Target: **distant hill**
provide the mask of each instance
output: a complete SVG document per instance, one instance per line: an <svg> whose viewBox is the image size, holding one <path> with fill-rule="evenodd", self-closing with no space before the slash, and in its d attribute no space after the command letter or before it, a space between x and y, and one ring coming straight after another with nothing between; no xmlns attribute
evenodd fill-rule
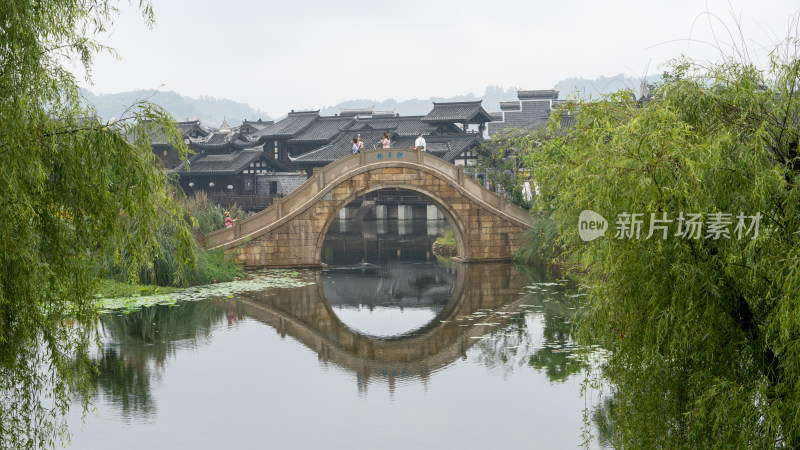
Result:
<svg viewBox="0 0 800 450"><path fill-rule="evenodd" d="M321 109L321 115L331 115L338 114L341 108L348 109L374 107L374 111L386 111L393 110L403 116L427 114L431 110L433 102L449 102L482 100L482 106L488 111L499 111L499 101L509 101L517 99L516 89L512 87L508 88L500 86L488 86L481 97L473 93L452 97L435 97L428 99L415 99L400 101L394 99L378 100L359 99L345 101L335 105L326 107ZM618 74L614 76L593 79L577 78L569 78L556 83L560 99L575 98L598 98L602 95L612 93L622 89L631 89L638 98L641 79ZM650 75L646 77L650 84L661 80L661 75ZM524 86L525 89L550 89L545 87Z"/></svg>
<svg viewBox="0 0 800 450"><path fill-rule="evenodd" d="M172 91L140 90L111 94L96 94L84 89L82 94L88 103L94 106L98 115L105 121L115 118L119 118L130 105L138 101L146 100L159 105L169 112L178 121L190 118L199 118L206 126L218 127L225 118L230 126L238 126L244 119L253 120L260 118L264 120L270 120L269 114L254 108L245 103L235 102L231 100L208 97L193 98L184 96Z"/></svg>
<svg viewBox="0 0 800 450"><path fill-rule="evenodd" d="M631 89L638 98L640 94L641 79L627 76L621 73L617 75L609 77L602 76L594 79L576 78L569 78L561 81L556 85L560 92L558 97L562 99L571 98L580 98L584 99L593 98L598 98L605 94L611 93L625 89ZM645 77L650 84L661 81L661 75L649 75Z"/></svg>
<svg viewBox="0 0 800 450"><path fill-rule="evenodd" d="M386 111L393 110L403 116L425 115L431 110L434 102L450 102L483 100L482 106L488 111L499 110L499 100L516 100L516 91L512 88L506 89L500 86L490 86L485 89L484 95L480 97L473 93L451 97L434 97L427 99L415 99L400 101L393 99L388 99L380 101L363 99L345 101L335 105L322 108L320 115L331 115L338 114L341 108L348 109L374 107L374 111Z"/></svg>
<svg viewBox="0 0 800 450"><path fill-rule="evenodd" d="M208 97L195 98L183 96L172 91L141 90L110 94L95 94L87 90L82 90L83 97L94 106L99 116L105 120L120 117L128 106L137 101L147 100L162 106L178 120L189 118L198 118L209 127L218 127L225 118L230 126L238 126L244 119L253 120L260 118L264 120L272 120L268 114L245 103L235 102L231 100ZM393 111L403 116L425 115L431 110L433 102L445 102L482 100L484 109L488 111L499 111L499 101L517 100L516 90L512 87L488 86L480 97L473 93L451 97L435 97L427 99L414 99L399 101L393 99L377 100L361 99L344 101L321 109L321 115L331 116L339 113L341 108L347 109L373 107L375 111ZM614 76L591 79L579 78L568 78L557 83L556 87L560 90L559 98L564 99L570 97L593 98L622 89L630 88L639 97L640 79L619 74ZM646 77L649 83L660 81L660 75L651 75ZM539 86L523 86L527 89L548 88Z"/></svg>

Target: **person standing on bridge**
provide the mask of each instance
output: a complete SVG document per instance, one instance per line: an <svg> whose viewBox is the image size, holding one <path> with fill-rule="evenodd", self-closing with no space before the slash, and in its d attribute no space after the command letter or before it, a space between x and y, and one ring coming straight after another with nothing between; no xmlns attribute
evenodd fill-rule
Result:
<svg viewBox="0 0 800 450"><path fill-rule="evenodd" d="M357 142L356 142L359 152L363 150L364 148L364 144L363 142L360 134L358 134L357 138Z"/></svg>
<svg viewBox="0 0 800 450"><path fill-rule="evenodd" d="M228 211L225 211L224 214L224 224L226 228L229 227L233 226L233 224L236 219L232 219Z"/></svg>
<svg viewBox="0 0 800 450"><path fill-rule="evenodd" d="M426 151L426 142L423 136L423 132L420 132L418 138L415 140L414 149L420 151Z"/></svg>
<svg viewBox="0 0 800 450"><path fill-rule="evenodd" d="M352 143L351 150L354 155L359 153L359 150L357 138L352 138Z"/></svg>
<svg viewBox="0 0 800 450"><path fill-rule="evenodd" d="M384 133L383 135L383 139L381 140L382 148L386 149L391 148L391 141L388 133Z"/></svg>

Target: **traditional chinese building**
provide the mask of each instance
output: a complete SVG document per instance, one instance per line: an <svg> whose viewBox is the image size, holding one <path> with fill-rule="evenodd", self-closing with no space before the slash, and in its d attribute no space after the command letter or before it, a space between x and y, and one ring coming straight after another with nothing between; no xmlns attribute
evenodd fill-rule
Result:
<svg viewBox="0 0 800 450"><path fill-rule="evenodd" d="M431 112L424 116L400 116L374 112L370 109L360 110L351 115L352 110L343 110L344 119L352 117L354 120L346 127L341 128L339 133L326 144L291 158L292 163L310 174L314 167L319 167L351 154L352 139L360 136L366 149L380 148L384 133L388 134L393 148L412 148L417 137L422 133L426 141L427 151L457 165L470 165L475 158L473 150L483 142L482 135L486 125L493 118L481 107L480 101L466 102L435 103Z"/></svg>
<svg viewBox="0 0 800 450"><path fill-rule="evenodd" d="M160 129L155 129L150 132L150 142L153 152L167 169L173 169L181 164L181 160L177 149L176 149L166 141L164 134ZM212 132L207 128L198 120L188 120L175 123L180 132L185 143L189 144L191 141L205 138Z"/></svg>
<svg viewBox="0 0 800 450"><path fill-rule="evenodd" d="M178 123L190 150L195 153L186 163L180 163L176 153L174 159L162 159L179 176L181 185L188 196L201 189L213 199L227 205L235 202L246 209L261 209L269 205L274 197L288 194L303 182L314 169L351 154L352 139L360 136L367 149L380 148L380 140L385 132L390 136L393 148L411 148L421 132L426 140L427 151L457 165L470 165L475 158L473 150L483 142L482 134L493 117L482 108L480 101L434 103L432 111L424 116L401 117L392 111L375 111L371 108L341 109L341 113L333 116L320 116L319 111L293 111L279 121L245 121L237 128L231 128L224 120L219 129L212 131L201 126L198 121ZM154 141L154 152L163 151L158 142Z"/></svg>
<svg viewBox="0 0 800 450"><path fill-rule="evenodd" d="M303 175L291 171L264 151L262 145L239 132L221 127L201 141L190 142L189 147L195 153L190 159L173 170L179 177L181 186L188 196L198 191L205 191L211 199L228 206L235 203L245 209L256 210L262 209L269 205L274 197L286 195L304 181Z"/></svg>
<svg viewBox="0 0 800 450"><path fill-rule="evenodd" d="M543 128L548 122L552 110L565 101L558 100L559 90L517 90L518 100L500 102L500 112L493 114L493 121L488 124L488 132L491 136L515 130L531 131ZM571 126L574 122L574 118L565 115L562 119L562 126Z"/></svg>

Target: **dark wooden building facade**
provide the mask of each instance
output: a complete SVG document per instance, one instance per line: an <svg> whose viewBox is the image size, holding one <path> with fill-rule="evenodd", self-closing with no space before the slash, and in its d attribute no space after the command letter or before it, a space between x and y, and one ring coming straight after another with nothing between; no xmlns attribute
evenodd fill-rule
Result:
<svg viewBox="0 0 800 450"><path fill-rule="evenodd" d="M288 194L313 172L313 167L319 167L351 154L351 139L361 136L366 149L381 148L380 140L384 133L389 134L393 148L411 148L420 133L426 138L427 151L457 165L470 165L476 156L471 152L483 142L483 131L492 118L478 102L434 103L432 110L427 115L402 117L391 112L374 111L370 108L343 110L335 116L320 116L318 111L293 111L279 121L244 121L240 127L231 128L224 122L218 130L210 131L197 121L178 122L178 126L193 155L184 164L179 161L175 150L163 148L164 144L153 138L153 149L165 165L179 176L181 186L188 196L203 190L211 198L227 205L236 203L246 209L259 210L271 204L273 198Z"/></svg>

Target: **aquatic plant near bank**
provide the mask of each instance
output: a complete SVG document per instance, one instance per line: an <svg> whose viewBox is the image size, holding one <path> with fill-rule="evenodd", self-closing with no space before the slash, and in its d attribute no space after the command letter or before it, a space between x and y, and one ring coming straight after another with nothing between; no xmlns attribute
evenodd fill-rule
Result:
<svg viewBox="0 0 800 450"><path fill-rule="evenodd" d="M180 301L196 301L216 297L222 297L227 298L244 292L259 291L270 288L289 288L306 286L314 283L313 279L304 277L304 273L290 270L278 269L262 270L244 279L227 282L210 284L181 289L174 292L154 295L138 295L113 298L97 298L97 306L101 312L106 313L118 311L128 312L155 305L168 305L175 304Z"/></svg>

